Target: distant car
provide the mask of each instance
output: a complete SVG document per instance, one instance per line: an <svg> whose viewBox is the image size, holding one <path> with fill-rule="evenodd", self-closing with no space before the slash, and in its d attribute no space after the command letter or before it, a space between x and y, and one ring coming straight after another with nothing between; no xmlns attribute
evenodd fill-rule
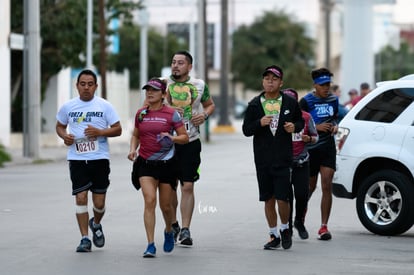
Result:
<svg viewBox="0 0 414 275"><path fill-rule="evenodd" d="M333 181L333 192L336 197L352 199L356 198L356 210L360 221L366 229L376 234L383 235L395 235L404 233L411 228L414 222L414 82L414 75L409 75L398 80L379 82L376 88L367 95L349 111L339 125L339 130L336 137L337 153L337 168Z"/></svg>
<svg viewBox="0 0 414 275"><path fill-rule="evenodd" d="M244 101L240 100L236 100L233 110L234 114L234 118L239 119L245 118L244 117L245 113L248 104Z"/></svg>
<svg viewBox="0 0 414 275"><path fill-rule="evenodd" d="M229 100L229 104L228 113L234 117L236 119L240 119L244 118L244 115L247 108L248 103L242 100L238 99L236 99L233 105L231 102L233 102ZM220 115L220 97L213 97L213 99L215 103L215 110L213 114L213 117L219 117Z"/></svg>

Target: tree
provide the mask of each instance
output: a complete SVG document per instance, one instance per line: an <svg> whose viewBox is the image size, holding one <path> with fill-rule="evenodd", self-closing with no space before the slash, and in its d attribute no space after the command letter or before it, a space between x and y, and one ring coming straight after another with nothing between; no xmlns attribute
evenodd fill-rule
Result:
<svg viewBox="0 0 414 275"><path fill-rule="evenodd" d="M414 54L412 50L407 42L402 42L398 51L391 46L387 46L382 49L375 57L375 82L397 79L405 75L412 74L414 71Z"/></svg>
<svg viewBox="0 0 414 275"><path fill-rule="evenodd" d="M292 21L291 16L280 11L275 13L269 12L265 12L263 17L259 18L250 26L243 26L234 32L233 36L232 61L232 70L235 80L243 83L246 89L261 90L260 74L266 66L274 64L280 66L284 71L284 83L285 87L291 87L297 89L309 88L310 71L314 62L314 41L305 35L305 29L303 25Z"/></svg>
<svg viewBox="0 0 414 275"><path fill-rule="evenodd" d="M86 28L87 8L86 1L72 0L59 1L53 0L40 0L40 27L42 47L41 48L41 84L42 96L46 88L47 81L64 67L84 67L86 62ZM20 51L12 51L12 131L22 131L22 105L23 53ZM105 0L105 10L110 12L106 19L106 24L114 17L119 18L127 23L131 21L132 17L132 12L142 6L142 0L136 3L119 0ZM11 1L11 31L17 33L23 33L23 1ZM93 18L93 32L98 34L99 26L98 10L95 6ZM95 45L94 52L94 64L100 65L99 48L96 43L92 43Z"/></svg>

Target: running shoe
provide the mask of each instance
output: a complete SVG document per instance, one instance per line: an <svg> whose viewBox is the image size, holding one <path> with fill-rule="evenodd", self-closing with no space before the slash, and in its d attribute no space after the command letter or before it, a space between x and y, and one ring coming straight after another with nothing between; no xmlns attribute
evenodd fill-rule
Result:
<svg viewBox="0 0 414 275"><path fill-rule="evenodd" d="M91 252L91 248L92 244L90 240L87 238L82 238L79 245L76 250L76 252Z"/></svg>
<svg viewBox="0 0 414 275"><path fill-rule="evenodd" d="M163 251L168 253L171 252L174 248L174 232L172 231L170 232L164 232L164 237L165 237L163 249L165 250Z"/></svg>
<svg viewBox="0 0 414 275"><path fill-rule="evenodd" d="M291 248L292 244L292 237L289 229L284 229L286 230L280 231L282 246L284 249L288 249Z"/></svg>
<svg viewBox="0 0 414 275"><path fill-rule="evenodd" d="M193 240L192 240L190 232L188 228L182 228L179 237L179 243L184 246L192 246L193 244Z"/></svg>
<svg viewBox="0 0 414 275"><path fill-rule="evenodd" d="M328 229L326 225L325 225L321 226L321 227L318 232L318 239L321 240L329 240L333 237L332 236Z"/></svg>
<svg viewBox="0 0 414 275"><path fill-rule="evenodd" d="M294 226L297 230L300 238L303 239L308 239L309 237L309 235L302 221L296 220L294 222Z"/></svg>
<svg viewBox="0 0 414 275"><path fill-rule="evenodd" d="M174 235L174 242L177 243L178 238L180 231L180 227L178 222L177 222L173 224L172 223L172 228Z"/></svg>
<svg viewBox="0 0 414 275"><path fill-rule="evenodd" d="M265 250L274 250L280 247L280 238L275 236L274 234L270 234L270 241L265 244L264 247Z"/></svg>
<svg viewBox="0 0 414 275"><path fill-rule="evenodd" d="M149 244L148 244L147 248L143 254L143 257L146 258L154 258L156 255L156 248L154 243L153 242Z"/></svg>
<svg viewBox="0 0 414 275"><path fill-rule="evenodd" d="M105 238L102 229L102 225L100 224L94 225L93 222L94 218L91 218L89 221L89 226L93 234L93 242L96 247L103 247L105 243Z"/></svg>

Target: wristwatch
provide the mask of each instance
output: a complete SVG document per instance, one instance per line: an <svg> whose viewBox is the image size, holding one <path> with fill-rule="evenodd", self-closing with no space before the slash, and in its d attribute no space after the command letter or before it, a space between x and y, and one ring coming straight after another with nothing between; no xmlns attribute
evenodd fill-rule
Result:
<svg viewBox="0 0 414 275"><path fill-rule="evenodd" d="M209 116L207 112L203 112L204 116L204 120L208 120Z"/></svg>

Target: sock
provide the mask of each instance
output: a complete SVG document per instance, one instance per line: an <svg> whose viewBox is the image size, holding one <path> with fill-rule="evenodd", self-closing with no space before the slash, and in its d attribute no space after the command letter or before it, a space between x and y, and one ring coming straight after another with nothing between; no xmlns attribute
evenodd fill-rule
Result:
<svg viewBox="0 0 414 275"><path fill-rule="evenodd" d="M86 235L87 236L82 236L82 239L88 239L90 238Z"/></svg>
<svg viewBox="0 0 414 275"><path fill-rule="evenodd" d="M280 230L283 231L289 228L289 225L287 224L281 224L280 226Z"/></svg>
<svg viewBox="0 0 414 275"><path fill-rule="evenodd" d="M276 227L270 228L269 229L270 233L274 235L275 237L279 237L279 233L277 229L277 225Z"/></svg>

